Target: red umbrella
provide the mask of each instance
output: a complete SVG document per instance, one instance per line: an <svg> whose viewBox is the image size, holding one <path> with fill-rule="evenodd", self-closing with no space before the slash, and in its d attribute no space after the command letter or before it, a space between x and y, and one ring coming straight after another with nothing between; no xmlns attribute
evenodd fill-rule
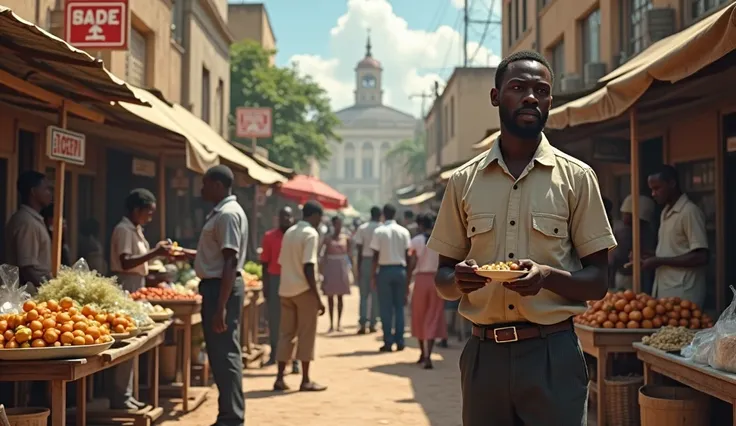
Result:
<svg viewBox="0 0 736 426"><path fill-rule="evenodd" d="M282 195L304 205L305 201L314 200L320 202L325 209L337 210L348 206L348 202L347 197L325 183L318 179L310 176L302 175L298 175L290 180L282 184L279 191Z"/></svg>

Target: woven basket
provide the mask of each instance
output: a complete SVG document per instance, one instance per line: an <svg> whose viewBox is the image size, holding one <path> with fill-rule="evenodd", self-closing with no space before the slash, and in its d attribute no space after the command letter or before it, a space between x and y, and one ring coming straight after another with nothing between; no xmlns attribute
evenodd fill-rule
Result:
<svg viewBox="0 0 736 426"><path fill-rule="evenodd" d="M644 385L644 380L642 376L631 376L629 377L613 377L605 380L605 404L606 424L610 426L640 426L640 412L638 404L638 397L639 389Z"/></svg>
<svg viewBox="0 0 736 426"><path fill-rule="evenodd" d="M43 408L10 408L5 410L9 421L10 426L46 426L50 414L50 410Z"/></svg>

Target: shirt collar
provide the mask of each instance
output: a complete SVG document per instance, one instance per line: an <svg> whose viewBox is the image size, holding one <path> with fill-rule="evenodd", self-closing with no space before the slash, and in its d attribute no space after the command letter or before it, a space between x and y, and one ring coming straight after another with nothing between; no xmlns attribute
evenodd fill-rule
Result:
<svg viewBox="0 0 736 426"><path fill-rule="evenodd" d="M36 219L41 221L45 224L45 221L42 215L37 211L31 207L25 204L22 204L20 208L24 210Z"/></svg>
<svg viewBox="0 0 736 426"><path fill-rule="evenodd" d="M687 195L683 193L673 205L668 209L667 213L674 212L680 212L683 208L685 204L689 201L689 199Z"/></svg>
<svg viewBox="0 0 736 426"><path fill-rule="evenodd" d="M541 140L535 153L532 159L532 163L535 161L545 166L554 167L555 163L555 155L553 147L549 142L544 133L541 133ZM491 148L481 162L478 168L482 170L494 162L504 163L502 152L500 148L500 136L494 140Z"/></svg>
<svg viewBox="0 0 736 426"><path fill-rule="evenodd" d="M387 220L382 223L385 225L390 225L398 223L395 221L397 220L390 219L392 220Z"/></svg>
<svg viewBox="0 0 736 426"><path fill-rule="evenodd" d="M127 227L129 227L136 230L140 230L142 226L134 224L127 216L123 216L121 223L125 225Z"/></svg>
<svg viewBox="0 0 736 426"><path fill-rule="evenodd" d="M236 196L234 195L229 195L219 202L213 209L214 212L218 212L221 211L224 206L229 203L237 200Z"/></svg>

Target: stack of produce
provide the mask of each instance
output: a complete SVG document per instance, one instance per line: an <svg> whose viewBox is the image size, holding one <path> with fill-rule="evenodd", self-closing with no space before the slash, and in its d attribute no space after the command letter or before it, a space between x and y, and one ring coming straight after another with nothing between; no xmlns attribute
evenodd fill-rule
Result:
<svg viewBox="0 0 736 426"><path fill-rule="evenodd" d="M201 296L190 291L190 292L183 293L170 288L144 287L131 294L132 300L143 301L190 301L194 302L200 300Z"/></svg>
<svg viewBox="0 0 736 426"><path fill-rule="evenodd" d="M667 325L650 336L646 336L642 338L642 343L649 346L668 352L679 351L691 343L697 331L680 326L676 327Z"/></svg>
<svg viewBox="0 0 736 426"><path fill-rule="evenodd" d="M246 287L260 287L262 284L262 265L250 261L245 264L242 275Z"/></svg>
<svg viewBox="0 0 736 426"><path fill-rule="evenodd" d="M94 271L89 270L81 259L73 268L62 268L57 277L40 286L36 299L40 302L49 302L53 300L59 301L66 298L81 306L87 305L98 312L112 313L126 315L137 325L147 322L148 316L141 306L137 303L124 291L118 286L115 279L101 276Z"/></svg>
<svg viewBox="0 0 736 426"><path fill-rule="evenodd" d="M0 315L0 349L57 347L62 346L76 346L108 343L112 341L110 334L112 330L121 330L125 332L128 327L132 327L129 319L122 315L97 312L90 306L86 305L80 309L71 298L63 298L59 301L53 300L37 303L30 299L23 304L22 313Z"/></svg>
<svg viewBox="0 0 736 426"><path fill-rule="evenodd" d="M610 328L626 328L635 329L639 328L654 329L667 325L675 327L681 326L696 330L713 327L713 320L701 311L699 307L690 301L677 298L666 298L656 299L644 293L636 294L630 290L616 293L609 293L601 300L588 302L588 308L586 312L575 317L574 321L579 324L595 327Z"/></svg>

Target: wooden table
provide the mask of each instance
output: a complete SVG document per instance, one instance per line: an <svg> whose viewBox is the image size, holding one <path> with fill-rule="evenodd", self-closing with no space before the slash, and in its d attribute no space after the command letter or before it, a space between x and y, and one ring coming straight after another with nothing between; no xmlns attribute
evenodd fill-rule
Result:
<svg viewBox="0 0 736 426"><path fill-rule="evenodd" d="M145 411L135 412L107 411L106 416L123 414L128 418L133 419L135 425L145 424L158 418L164 412L158 405L158 348L164 341L164 332L171 324L171 320L157 325L151 330L123 342L123 346L109 349L96 356L82 359L31 361L0 361L0 381L49 381L51 385L51 426L66 426L66 382L76 381L76 422L77 426L85 426L87 421L87 398L86 377L135 358L142 354L152 350L154 366L151 370L151 404L153 408Z"/></svg>
<svg viewBox="0 0 736 426"><path fill-rule="evenodd" d="M596 379L590 383L589 389L596 393L597 426L605 426L605 378L611 373L610 355L617 353L636 353L633 344L640 341L645 336L657 331L652 329L613 329L595 328L575 323L575 331L579 339L584 352L596 358L597 362Z"/></svg>
<svg viewBox="0 0 736 426"><path fill-rule="evenodd" d="M193 387L191 383L192 363L192 326L201 323L201 299L194 301L151 301L151 303L160 305L165 308L171 309L174 313L174 323L177 345L181 346L177 352L177 377L181 377L182 382L162 387L162 395L171 396L182 399L182 408L184 413L197 408L205 400L208 388L202 387ZM181 334L182 338L177 337Z"/></svg>
<svg viewBox="0 0 736 426"><path fill-rule="evenodd" d="M265 301L263 296L262 287L251 287L246 287L246 291L241 322L241 341L243 356L243 361L245 368L254 363L259 363L259 368L263 363L263 356L265 353L264 349L258 343L258 335L260 315L260 307Z"/></svg>
<svg viewBox="0 0 736 426"><path fill-rule="evenodd" d="M726 402L732 405L734 417L733 425L736 426L736 375L714 369L706 365L702 365L680 356L662 351L640 343L633 343L638 358L644 363L644 374L645 384L654 384L654 373L661 374L696 390Z"/></svg>

